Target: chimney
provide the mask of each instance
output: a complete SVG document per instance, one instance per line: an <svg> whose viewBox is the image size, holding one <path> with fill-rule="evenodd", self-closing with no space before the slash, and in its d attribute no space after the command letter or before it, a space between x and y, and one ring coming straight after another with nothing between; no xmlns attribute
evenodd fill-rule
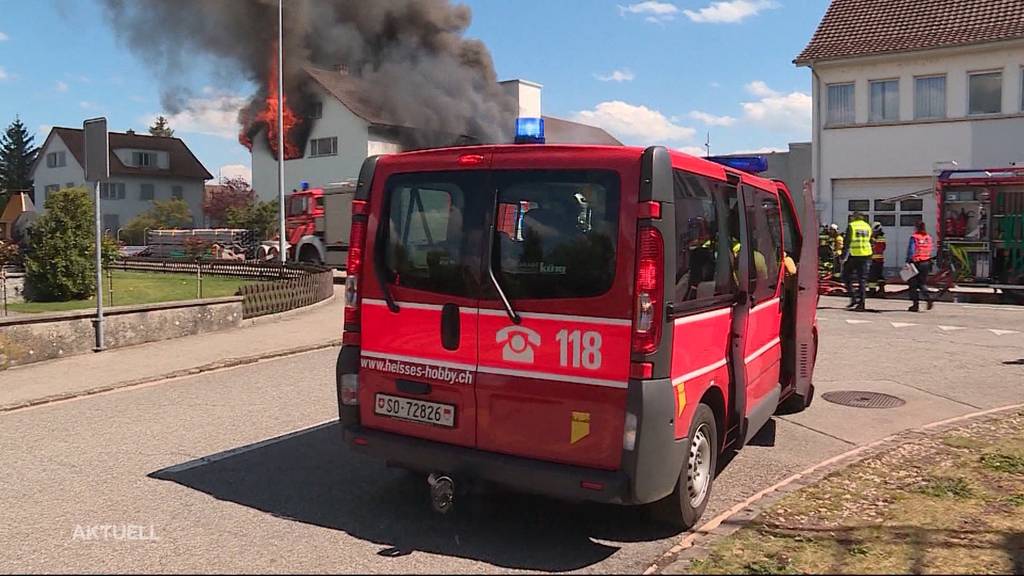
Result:
<svg viewBox="0 0 1024 576"><path fill-rule="evenodd" d="M126 131L126 135L132 135L132 136L136 134L134 130L132 129L127 129Z"/></svg>
<svg viewBox="0 0 1024 576"><path fill-rule="evenodd" d="M538 118L542 116L541 94L542 90L542 85L534 82L520 79L514 79L501 82L499 84L506 94L510 96L516 100L518 107L518 117L525 118Z"/></svg>

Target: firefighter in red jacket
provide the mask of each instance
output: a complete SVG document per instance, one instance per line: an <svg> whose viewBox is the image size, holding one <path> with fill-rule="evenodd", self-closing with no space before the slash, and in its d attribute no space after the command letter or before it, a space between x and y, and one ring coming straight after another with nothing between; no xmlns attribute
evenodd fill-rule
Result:
<svg viewBox="0 0 1024 576"><path fill-rule="evenodd" d="M872 245L872 253L868 281L869 291L872 296L876 296L882 298L886 298L884 272L885 254L887 243L884 231L880 222L874 222L871 241Z"/></svg>
<svg viewBox="0 0 1024 576"><path fill-rule="evenodd" d="M909 282L912 305L908 310L912 312L919 312L919 301L923 297L926 302L928 311L933 308L933 300L927 286L927 280L932 268L933 239L927 232L925 223L921 221L917 223L915 234L910 237L907 253L907 262L915 265L919 273L911 278Z"/></svg>

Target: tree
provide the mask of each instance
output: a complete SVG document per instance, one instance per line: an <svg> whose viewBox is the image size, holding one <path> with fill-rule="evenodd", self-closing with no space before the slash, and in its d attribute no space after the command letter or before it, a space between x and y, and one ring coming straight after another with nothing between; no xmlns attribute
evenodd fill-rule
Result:
<svg viewBox="0 0 1024 576"><path fill-rule="evenodd" d="M39 217L30 229L28 247L24 257L24 264L29 292L34 300L61 301L87 298L95 293L95 233L92 194L84 188L65 188L49 195L45 202L45 213ZM112 239L106 237L103 246L103 258L107 263L115 257L117 248Z"/></svg>
<svg viewBox="0 0 1024 576"><path fill-rule="evenodd" d="M10 192L19 191L28 191L30 196L34 198L30 172L39 150L34 144L34 138L20 120L19 116L13 121L0 139L0 206L6 205L7 196Z"/></svg>
<svg viewBox="0 0 1024 576"><path fill-rule="evenodd" d="M125 242L134 245L140 245L145 243L145 234L147 229L168 229L191 228L193 224L193 220L189 206L183 199L171 199L164 201L154 201L151 208L130 221L121 232Z"/></svg>
<svg viewBox="0 0 1024 576"><path fill-rule="evenodd" d="M151 136L165 137L169 138L174 136L174 130L170 128L168 119L161 115L158 116L153 125L149 127L149 132Z"/></svg>
<svg viewBox="0 0 1024 576"><path fill-rule="evenodd" d="M239 176L233 178L223 178L219 186L212 188L204 200L203 210L211 226L217 227L224 226L226 222L227 212L235 207L239 209L249 207L256 203L256 195L247 181Z"/></svg>
<svg viewBox="0 0 1024 576"><path fill-rule="evenodd" d="M273 201L266 202L256 202L244 207L229 209L226 214L225 224L231 228L251 230L257 235L257 240L269 240L278 230L278 203Z"/></svg>

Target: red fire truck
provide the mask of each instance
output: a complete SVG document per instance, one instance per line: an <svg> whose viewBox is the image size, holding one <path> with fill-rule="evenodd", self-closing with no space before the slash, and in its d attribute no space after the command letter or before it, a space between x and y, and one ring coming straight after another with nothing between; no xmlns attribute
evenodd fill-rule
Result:
<svg viewBox="0 0 1024 576"><path fill-rule="evenodd" d="M707 504L721 452L745 446L782 404L799 411L811 403L816 352L817 248L813 230L805 242L799 224L801 211L813 218L813 204L797 208L784 184L663 148L522 145L445 149L369 158L363 166L353 200L344 339L337 366L339 409L346 444L357 451L427 475L433 506L442 513L452 507L457 485L483 482L569 499L624 504L651 504L661 515L684 528L696 524ZM798 273L787 274L784 264L791 257Z"/></svg>
<svg viewBox="0 0 1024 576"><path fill-rule="evenodd" d="M348 180L319 188L311 188L304 182L300 191L294 192L286 197L286 244L290 261L344 268L347 260L349 233L351 221L351 206L356 187L355 180ZM268 241L259 246L258 259L273 259L277 253L278 245L276 241Z"/></svg>

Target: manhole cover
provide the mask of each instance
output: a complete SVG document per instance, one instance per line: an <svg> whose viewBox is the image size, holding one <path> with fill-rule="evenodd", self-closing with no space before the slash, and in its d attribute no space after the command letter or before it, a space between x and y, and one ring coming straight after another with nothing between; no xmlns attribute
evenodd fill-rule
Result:
<svg viewBox="0 0 1024 576"><path fill-rule="evenodd" d="M906 403L903 399L890 395L882 393L859 391L836 391L824 393L821 398L829 402L841 405L860 408L881 409L895 408L902 406Z"/></svg>

